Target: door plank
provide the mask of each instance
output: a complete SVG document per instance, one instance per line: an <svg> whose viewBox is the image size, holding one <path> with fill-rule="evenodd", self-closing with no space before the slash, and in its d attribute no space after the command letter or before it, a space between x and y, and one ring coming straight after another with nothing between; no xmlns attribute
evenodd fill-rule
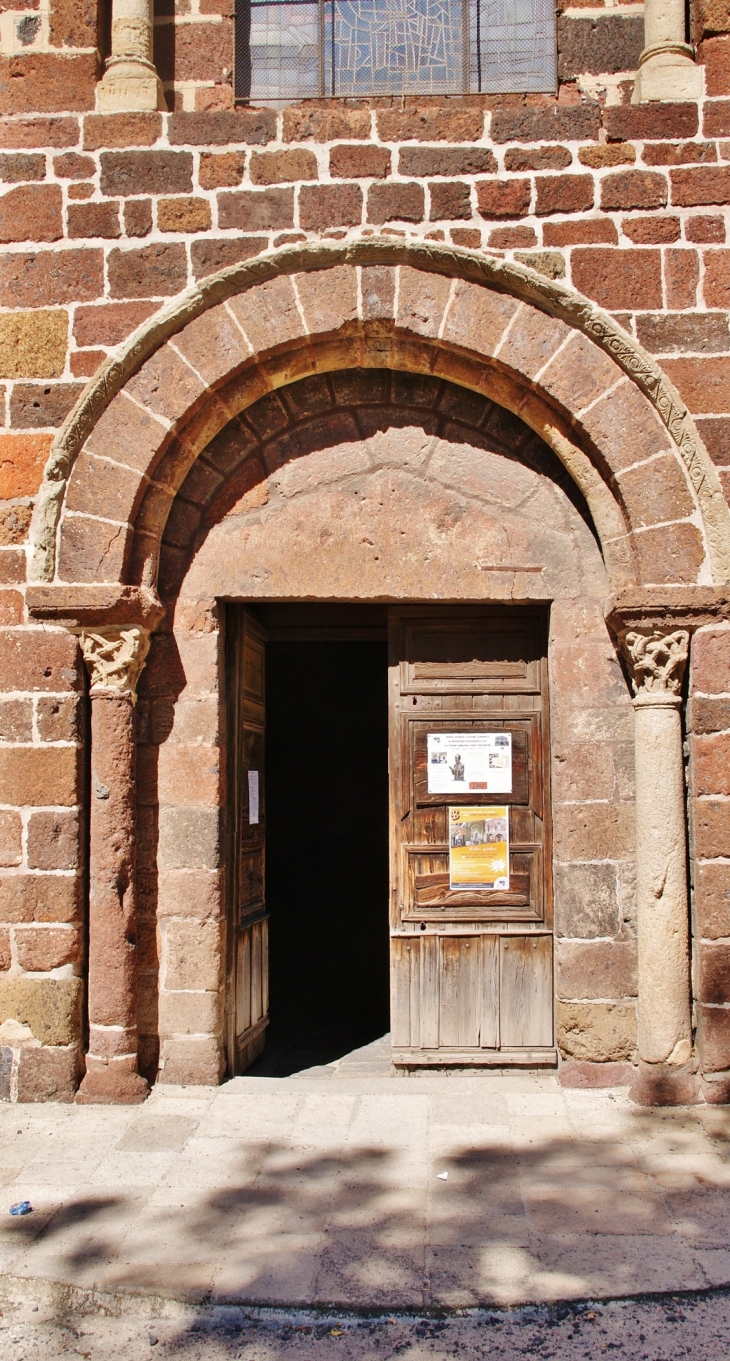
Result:
<svg viewBox="0 0 730 1361"><path fill-rule="evenodd" d="M500 987L499 970L500 940L498 936L483 935L480 939L481 953L481 1008L479 1026L480 1044L483 1049L498 1049L500 1045L500 1020L499 1011Z"/></svg>
<svg viewBox="0 0 730 1361"><path fill-rule="evenodd" d="M552 1044L553 1029L552 968L552 942L549 936L517 937L501 938L500 967L500 1021L501 1041L504 1046L547 1046Z"/></svg>

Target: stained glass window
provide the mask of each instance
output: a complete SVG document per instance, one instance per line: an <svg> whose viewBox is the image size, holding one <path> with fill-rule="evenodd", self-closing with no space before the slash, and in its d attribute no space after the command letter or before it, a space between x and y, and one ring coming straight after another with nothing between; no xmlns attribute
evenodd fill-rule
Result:
<svg viewBox="0 0 730 1361"><path fill-rule="evenodd" d="M236 96L240 99L284 101L324 95L346 97L415 93L554 91L556 75L554 0L236 0Z"/></svg>

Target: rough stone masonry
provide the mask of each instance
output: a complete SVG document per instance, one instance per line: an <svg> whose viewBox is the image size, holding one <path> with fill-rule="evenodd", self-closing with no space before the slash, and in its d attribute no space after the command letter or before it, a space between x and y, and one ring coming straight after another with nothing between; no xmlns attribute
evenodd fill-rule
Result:
<svg viewBox="0 0 730 1361"><path fill-rule="evenodd" d="M259 595L243 545L253 542L284 596L302 593L313 545L299 525L344 525L342 598L379 597L432 598L434 589L391 541L377 570L349 552L361 519L351 519L344 471L358 466L375 500L396 476L416 559L439 534L458 465L475 547L448 586L448 599L503 598L504 582L469 577L498 488L523 544L549 520L543 553L550 580L557 1040L566 1084L630 1083L638 1100L727 1102L730 1092L730 536L722 493L730 490L730 12L724 0L692 0L690 31L639 3L557 5L558 81L556 93L304 100L277 107L234 102L231 0L181 0L131 6L134 42L114 6L87 0L0 2L0 392L0 1093L13 1101L84 1100L139 1100L154 1081L218 1083L225 1071L225 750L217 545L230 541L242 599ZM379 405L415 442L382 440L362 413ZM421 438L439 442L427 477L413 478ZM666 824L651 820L661 790Z"/></svg>

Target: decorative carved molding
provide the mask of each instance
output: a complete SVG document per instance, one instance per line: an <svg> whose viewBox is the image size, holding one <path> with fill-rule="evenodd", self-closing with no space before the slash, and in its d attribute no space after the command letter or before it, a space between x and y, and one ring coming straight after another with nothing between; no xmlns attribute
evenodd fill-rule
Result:
<svg viewBox="0 0 730 1361"><path fill-rule="evenodd" d="M80 645L89 674L92 688L110 689L129 694L136 703L136 686L146 660L150 645L150 630L136 626L126 628L118 627L101 628L93 630L78 630Z"/></svg>
<svg viewBox="0 0 730 1361"><path fill-rule="evenodd" d="M570 288L517 263L449 246L420 241L401 243L386 239L369 238L340 243L311 242L268 252L252 260L233 265L195 286L135 332L121 352L108 360L84 392L54 440L34 512L30 577L34 581L52 581L55 568L56 532L67 480L79 450L101 415L130 376L158 348L191 321L215 305L277 276L325 269L338 265L403 265L464 280L520 298L582 332L608 353L651 402L679 451L702 512L716 581L730 581L730 538L727 509L718 478L688 410L658 364L608 315Z"/></svg>
<svg viewBox="0 0 730 1361"><path fill-rule="evenodd" d="M634 692L637 696L652 694L678 695L681 687L684 670L688 659L690 634L688 630L680 629L668 633L655 630L650 632L629 631L623 638L624 654L629 664Z"/></svg>

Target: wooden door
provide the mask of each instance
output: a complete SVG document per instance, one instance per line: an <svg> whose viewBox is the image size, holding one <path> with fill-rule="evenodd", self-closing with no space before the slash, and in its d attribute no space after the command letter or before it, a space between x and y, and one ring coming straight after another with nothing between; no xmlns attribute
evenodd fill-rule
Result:
<svg viewBox="0 0 730 1361"><path fill-rule="evenodd" d="M265 905L265 632L249 610L231 606L227 613L227 678L229 747L228 804L229 810L228 861L227 1026L228 1074L242 1073L263 1050L268 1019L268 918Z"/></svg>
<svg viewBox="0 0 730 1361"><path fill-rule="evenodd" d="M391 1023L393 1063L404 1067L426 1065L496 1065L554 1063L552 959L552 915L546 640L547 616L535 607L393 607L389 627L389 743L391 834ZM498 826L509 828L508 883L496 888L461 886L450 871L450 820L455 824L451 840L473 833L476 844L499 840ZM511 752L511 774L464 783L462 767L454 766L463 783L458 793L433 791L440 778L429 775L429 765L443 759L440 744L454 748L455 734L479 752L499 737L500 748ZM479 820L482 808L504 808L506 817ZM511 786L496 793L482 787L493 779Z"/></svg>

